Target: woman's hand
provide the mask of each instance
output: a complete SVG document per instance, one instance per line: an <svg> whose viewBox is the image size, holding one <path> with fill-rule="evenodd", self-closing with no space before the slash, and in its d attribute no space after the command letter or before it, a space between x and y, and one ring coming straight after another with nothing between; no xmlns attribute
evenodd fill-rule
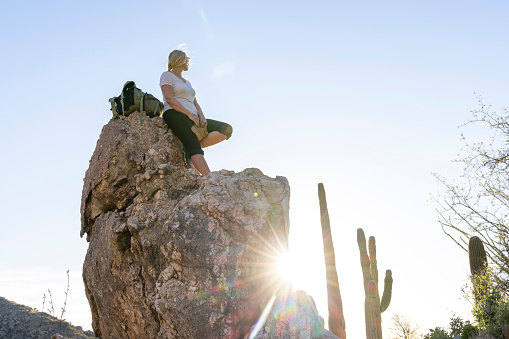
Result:
<svg viewBox="0 0 509 339"><path fill-rule="evenodd" d="M190 113L189 116L190 119L194 122L196 126L200 126L200 119L195 115Z"/></svg>
<svg viewBox="0 0 509 339"><path fill-rule="evenodd" d="M200 120L200 124L197 124L197 126L202 127L206 127L207 125L207 121L204 115L202 110L197 101L195 97L194 102L194 104L197 110L199 119Z"/></svg>
<svg viewBox="0 0 509 339"><path fill-rule="evenodd" d="M206 127L207 125L207 121L203 114L201 115L199 115L199 120L200 124L196 126L202 127Z"/></svg>

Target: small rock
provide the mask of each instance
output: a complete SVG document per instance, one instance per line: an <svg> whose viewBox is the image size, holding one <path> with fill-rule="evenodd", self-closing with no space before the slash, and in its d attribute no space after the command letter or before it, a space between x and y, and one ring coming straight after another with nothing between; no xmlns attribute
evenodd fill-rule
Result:
<svg viewBox="0 0 509 339"><path fill-rule="evenodd" d="M128 230L128 227L126 223L123 223L119 225L115 230L116 233L122 233Z"/></svg>

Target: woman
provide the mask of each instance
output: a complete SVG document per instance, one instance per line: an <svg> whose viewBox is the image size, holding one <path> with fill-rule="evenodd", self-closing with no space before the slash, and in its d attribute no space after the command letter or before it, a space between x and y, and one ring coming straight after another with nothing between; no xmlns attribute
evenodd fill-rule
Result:
<svg viewBox="0 0 509 339"><path fill-rule="evenodd" d="M186 154L186 158L190 158L193 165L203 175L208 174L210 170L204 156L203 148L219 143L230 138L232 133L232 127L226 123L210 119L206 119L195 97L195 92L189 81L182 77L182 72L188 70L189 64L189 58L186 53L180 50L174 50L169 54L168 61L168 70L161 75L160 80L160 86L163 94L164 102L164 109L163 118L167 124L181 141L184 146ZM192 130L193 125L200 127L206 127L208 135L200 141L196 135Z"/></svg>

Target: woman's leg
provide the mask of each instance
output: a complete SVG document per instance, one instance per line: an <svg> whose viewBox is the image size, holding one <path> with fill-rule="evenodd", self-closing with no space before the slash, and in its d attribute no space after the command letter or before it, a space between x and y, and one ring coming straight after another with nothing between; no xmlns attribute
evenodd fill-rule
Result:
<svg viewBox="0 0 509 339"><path fill-rule="evenodd" d="M227 139L227 136L217 131L213 131L207 134L207 136L201 140L201 147L203 148L211 146L221 142Z"/></svg>
<svg viewBox="0 0 509 339"><path fill-rule="evenodd" d="M203 151L196 135L191 131L191 127L195 123L183 114L174 110L168 110L163 113L163 118L167 124L172 130L174 134L178 137L184 146L186 155L186 157L190 154L191 161L196 169L202 174L208 174L210 170L203 156Z"/></svg>
<svg viewBox="0 0 509 339"><path fill-rule="evenodd" d="M191 156L191 160L195 168L203 175L209 174L210 170L206 161L203 155L201 154L195 154Z"/></svg>
<svg viewBox="0 0 509 339"><path fill-rule="evenodd" d="M208 134L205 138L201 140L201 147L203 148L211 146L221 142L230 138L232 134L233 128L229 124L219 121L211 119L207 119L207 128Z"/></svg>

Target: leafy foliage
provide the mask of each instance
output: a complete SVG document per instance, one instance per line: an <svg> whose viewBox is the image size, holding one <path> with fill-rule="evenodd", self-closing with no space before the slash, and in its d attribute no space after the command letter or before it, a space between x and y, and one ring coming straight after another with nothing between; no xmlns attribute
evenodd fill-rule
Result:
<svg viewBox="0 0 509 339"><path fill-rule="evenodd" d="M452 317L450 321L450 335L453 337L457 335L461 335L461 333L465 325L465 321L458 317Z"/></svg>
<svg viewBox="0 0 509 339"><path fill-rule="evenodd" d="M509 324L509 299L498 291L494 291L478 303L472 312L480 328L484 329L498 338L503 338L502 327L505 324Z"/></svg>
<svg viewBox="0 0 509 339"><path fill-rule="evenodd" d="M462 339L471 339L475 337L479 332L476 326L472 325L469 321L465 321L458 317L451 317L449 326L450 330L448 331L441 327L437 327L434 329L430 329L430 333L423 336L423 339L451 339L459 335L460 335Z"/></svg>
<svg viewBox="0 0 509 339"><path fill-rule="evenodd" d="M424 339L452 339L452 336L444 329L440 327L436 327L435 329L430 329L430 333L426 334L423 338Z"/></svg>
<svg viewBox="0 0 509 339"><path fill-rule="evenodd" d="M476 337L479 333L479 331L477 327L467 322L463 328L461 335L461 339L471 339Z"/></svg>

